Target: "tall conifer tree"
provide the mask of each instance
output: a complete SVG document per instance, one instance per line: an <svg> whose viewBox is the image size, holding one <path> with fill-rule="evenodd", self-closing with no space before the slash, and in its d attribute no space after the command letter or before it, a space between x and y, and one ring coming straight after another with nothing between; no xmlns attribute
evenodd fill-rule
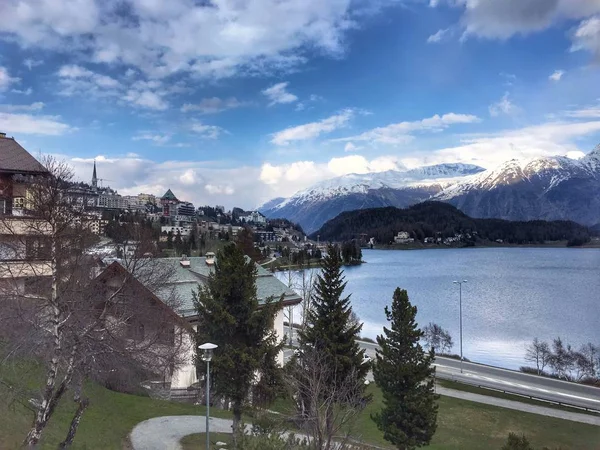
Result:
<svg viewBox="0 0 600 450"><path fill-rule="evenodd" d="M265 305L260 305L257 296L256 284L257 270L254 262L246 258L242 250L231 243L217 253L214 269L205 286L200 286L195 298L195 304L199 319L197 343L211 342L220 346L214 353L211 365L211 380L217 396L230 400L232 404L233 420L234 447L242 431L240 427L242 413L247 406L250 392L254 384L257 373L261 375L261 382L270 382L278 378L272 371L276 366L275 360L284 343L278 341L273 325L274 318L281 306L281 300L267 301ZM202 374L205 364L199 356L197 363Z"/></svg>
<svg viewBox="0 0 600 450"><path fill-rule="evenodd" d="M432 365L434 354L432 349L428 354L424 351L419 342L423 334L416 322L417 307L411 305L406 291L398 288L394 292L391 310L386 306L385 313L391 328L384 327L384 334L377 337L377 342L379 346L373 371L375 381L382 391L384 405L381 411L371 417L384 434L384 438L401 450L406 450L427 445L435 433L438 407L436 401L438 397L434 391L434 379L435 369Z"/></svg>
<svg viewBox="0 0 600 450"><path fill-rule="evenodd" d="M321 273L318 275L311 307L307 313L305 330L299 333L300 349L310 346L329 359L328 364L335 372L329 379L334 380L346 381L352 372L359 379L364 380L369 369L369 365L364 363L364 350L360 350L357 340L363 325L351 322L352 308L350 304L350 295L344 297L343 294L346 284L341 268L342 262L339 247L330 245L327 251L327 256L321 261Z"/></svg>

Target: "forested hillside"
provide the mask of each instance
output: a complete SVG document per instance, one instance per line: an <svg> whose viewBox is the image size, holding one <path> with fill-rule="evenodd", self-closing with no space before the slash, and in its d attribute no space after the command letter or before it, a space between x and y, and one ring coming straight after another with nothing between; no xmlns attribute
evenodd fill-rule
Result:
<svg viewBox="0 0 600 450"><path fill-rule="evenodd" d="M437 202L426 202L404 209L389 207L368 209L346 212L329 221L313 234L315 238L319 235L321 241L345 241L362 237L370 238L374 237L377 243L387 244L393 241L395 235L400 231L407 231L414 240L422 241L426 238L449 238L462 235L461 241L469 245L482 240L494 241L501 240L506 243L519 244L536 244L551 241L569 241L570 245L580 245L590 240L590 232L586 227L570 221L509 221L497 219L473 219L449 204Z"/></svg>

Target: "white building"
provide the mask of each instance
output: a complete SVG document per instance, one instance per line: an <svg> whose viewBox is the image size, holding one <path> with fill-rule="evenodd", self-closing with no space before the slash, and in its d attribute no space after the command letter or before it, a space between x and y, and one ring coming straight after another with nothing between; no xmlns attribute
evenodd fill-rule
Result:
<svg viewBox="0 0 600 450"><path fill-rule="evenodd" d="M207 264L205 257L191 257L184 260L180 258L161 258L156 260L174 269L175 274L169 285L165 288L165 292L171 292L174 288L177 292L177 296L181 302L177 312L182 317L196 330L198 326L198 318L194 303L193 291L197 290L199 283L205 283L214 266ZM283 308L295 305L301 302L302 298L260 265L256 264L258 274L256 282L259 303L263 303L271 298L277 300L283 295ZM172 374L171 389L187 388L198 381L196 374L193 350L187 356L188 363ZM284 322L284 308L277 313L273 325L279 341L285 337ZM278 357L278 362L283 366L283 352ZM217 346L220 342L214 342Z"/></svg>
<svg viewBox="0 0 600 450"><path fill-rule="evenodd" d="M267 221L264 215L257 211L252 211L252 212L240 215L239 218L240 221L248 223L261 224L266 224Z"/></svg>
<svg viewBox="0 0 600 450"><path fill-rule="evenodd" d="M411 238L409 233L404 231L400 231L394 238L394 242L398 244L404 244L413 242L414 240L415 239Z"/></svg>

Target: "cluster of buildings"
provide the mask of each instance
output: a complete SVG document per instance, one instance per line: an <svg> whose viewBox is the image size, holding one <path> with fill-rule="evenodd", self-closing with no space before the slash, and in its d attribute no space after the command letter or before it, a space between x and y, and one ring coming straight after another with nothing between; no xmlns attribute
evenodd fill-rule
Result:
<svg viewBox="0 0 600 450"><path fill-rule="evenodd" d="M52 273L48 250L50 234L44 227L34 209L27 207L31 199L33 182L40 177L50 177L48 171L30 154L12 138L0 133L0 297L7 295L22 298L41 299L50 292L49 285ZM167 391L185 390L198 381L195 365L195 354L194 335L200 325L194 306L194 293L200 284L205 283L214 267L213 262L206 257L152 258L156 265L164 267L170 275L168 279L152 280L162 282L145 285L137 275L128 276L128 269L118 261L104 261L101 255L91 256L90 287L100 283L106 291L105 303L114 301L110 288L118 289L119 283L128 283L127 295L124 301L146 302L167 312L170 319L165 326L185 331L187 342L181 349L184 363L159 376L161 385L167 385ZM187 233L197 214L192 203L180 201L170 190L158 200L143 193L134 200L141 204L156 204L157 210L147 214L157 214L170 223L164 227L171 227L182 234ZM275 299L283 298L283 307L292 306L301 302L301 297L257 264L257 293L260 304ZM132 198L122 197L97 187L96 168L90 189L81 188L78 195L74 189L69 188L67 198L73 201L87 201L87 194L92 193L93 200L84 205L90 208L120 208L121 202L134 202ZM135 334L127 334L127 338L143 342L151 328L143 323L135 323ZM266 224L266 219L260 213L252 212L244 215L244 223ZM272 326L280 338L284 338L283 309L278 313ZM206 221L205 226L221 226L233 231L233 226ZM175 305L167 300L167 293L176 295L178 301ZM100 201L102 195L112 196L112 200ZM264 237L275 239L275 234ZM283 353L278 361L283 364ZM170 345L167 340L160 345ZM150 372L153 363L148 362ZM143 255L148 261L151 256Z"/></svg>

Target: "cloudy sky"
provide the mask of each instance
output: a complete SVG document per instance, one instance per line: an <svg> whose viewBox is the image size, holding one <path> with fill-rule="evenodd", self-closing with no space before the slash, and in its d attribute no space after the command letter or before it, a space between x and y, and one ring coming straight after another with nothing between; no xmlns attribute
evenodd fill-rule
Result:
<svg viewBox="0 0 600 450"><path fill-rule="evenodd" d="M559 154L577 156L592 149L600 140L600 0L169 0L4 0L0 1L0 128L34 154L55 154L71 162L79 178L89 181L94 158L102 181L124 194L151 193L162 195L169 187L181 198L197 203L251 208L273 197L288 195L319 180L354 172L362 173L444 162L465 162L491 167L507 159Z"/></svg>

